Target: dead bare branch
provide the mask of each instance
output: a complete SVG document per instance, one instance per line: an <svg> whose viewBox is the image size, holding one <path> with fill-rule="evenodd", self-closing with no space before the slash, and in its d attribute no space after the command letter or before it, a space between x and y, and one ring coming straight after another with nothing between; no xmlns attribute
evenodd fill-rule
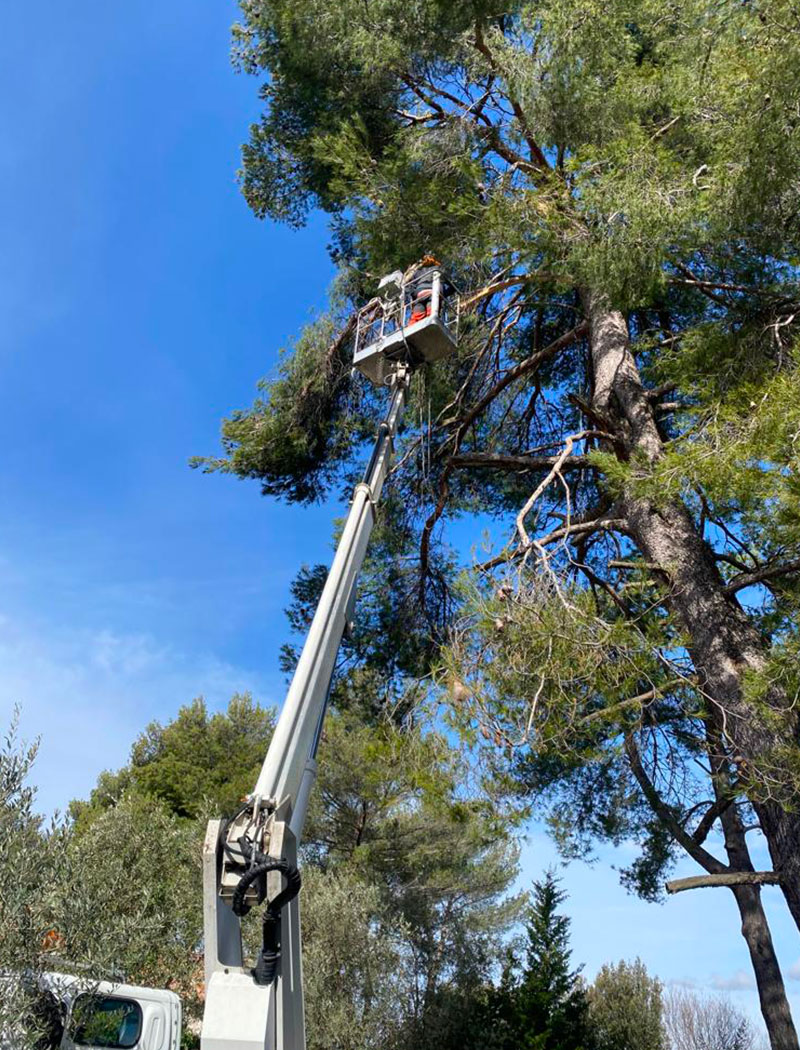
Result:
<svg viewBox="0 0 800 1050"><path fill-rule="evenodd" d="M451 461L455 467L488 468L504 471L524 471L550 469L558 462L558 456L540 456L510 455L486 453L468 453L454 456ZM566 470L585 469L595 469L588 456L582 455L573 455L563 464L562 469Z"/></svg>
<svg viewBox="0 0 800 1050"><path fill-rule="evenodd" d="M665 887L668 893L674 894L695 888L702 888L722 886L727 887L746 885L779 885L781 881L780 875L771 871L750 871L732 872L726 872L688 877L666 882Z"/></svg>

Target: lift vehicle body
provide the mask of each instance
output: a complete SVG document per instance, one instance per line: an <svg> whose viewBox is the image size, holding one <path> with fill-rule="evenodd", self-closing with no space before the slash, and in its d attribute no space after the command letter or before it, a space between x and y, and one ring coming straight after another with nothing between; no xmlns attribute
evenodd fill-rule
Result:
<svg viewBox="0 0 800 1050"><path fill-rule="evenodd" d="M79 976L54 972L45 972L32 979L38 986L38 997L42 1014L38 1019L46 1027L43 1042L51 1050L176 1050L180 1050L182 1014L180 999L174 992L126 984L115 981L98 981ZM24 1032L0 1032L0 1050L18 1050L29 1043ZM6 982L25 980L21 974L0 974L0 996Z"/></svg>
<svg viewBox="0 0 800 1050"><path fill-rule="evenodd" d="M437 265L416 268L407 276L398 271L382 280L378 295L360 311L356 326L354 368L389 391L390 403L362 482L356 486L342 535L261 771L252 794L232 821L209 821L203 854L206 999L200 1050L305 1050L297 858L310 793L316 773L316 758L335 661L347 622L352 618L357 576L362 567L414 368L453 353L457 345L458 308L453 303L453 290ZM240 920L249 908L265 902L262 952L254 969L244 967Z"/></svg>

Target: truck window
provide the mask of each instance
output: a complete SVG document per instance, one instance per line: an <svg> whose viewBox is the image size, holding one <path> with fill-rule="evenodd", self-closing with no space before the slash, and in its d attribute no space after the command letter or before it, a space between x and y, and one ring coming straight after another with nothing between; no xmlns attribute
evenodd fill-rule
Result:
<svg viewBox="0 0 800 1050"><path fill-rule="evenodd" d="M83 994L76 999L72 1012L73 1041L77 1044L121 1050L129 1050L136 1045L141 1034L142 1024L142 1010L137 1001L110 996Z"/></svg>

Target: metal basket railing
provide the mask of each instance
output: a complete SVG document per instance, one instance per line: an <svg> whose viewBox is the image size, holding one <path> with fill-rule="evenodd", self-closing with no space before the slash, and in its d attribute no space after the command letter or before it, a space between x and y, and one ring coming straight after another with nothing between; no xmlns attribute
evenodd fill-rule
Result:
<svg viewBox="0 0 800 1050"><path fill-rule="evenodd" d="M449 331L457 343L460 323L460 295L452 282L443 278L441 272L435 272L430 290L417 291L412 282L401 284L398 295L374 298L358 312L355 335L355 352L364 351L379 344L398 331L412 329L419 321L434 318Z"/></svg>

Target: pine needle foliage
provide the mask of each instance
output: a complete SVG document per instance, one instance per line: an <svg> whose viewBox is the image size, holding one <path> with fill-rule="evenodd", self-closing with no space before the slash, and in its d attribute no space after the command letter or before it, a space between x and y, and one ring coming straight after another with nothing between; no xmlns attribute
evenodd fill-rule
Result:
<svg viewBox="0 0 800 1050"><path fill-rule="evenodd" d="M715 858L698 842L723 820L761 826L792 918L800 927L800 756L796 664L800 560L797 501L800 220L796 205L800 151L800 22L791 0L739 3L573 0L449 3L438 0L245 0L234 46L241 67L264 80L264 111L243 153L242 188L257 214L299 222L311 207L328 210L340 277L332 314L341 331L383 274L433 251L463 291L460 352L419 381L399 447L385 522L399 521L405 557L417 575L416 607L436 605L456 633L442 692L468 739L483 739L513 786L552 794L554 828L579 851L594 834L614 838L637 830L646 846L627 878L652 897L678 848L735 872L741 860ZM310 346L264 387L257 405L229 419L225 455L211 466L259 479L267 492L303 502L351 480L382 407L382 396L344 374L326 367L333 335ZM448 518L496 526L472 583L459 590L452 565L436 579ZM300 398L315 366L322 386ZM424 614L418 633L439 642Z"/></svg>

